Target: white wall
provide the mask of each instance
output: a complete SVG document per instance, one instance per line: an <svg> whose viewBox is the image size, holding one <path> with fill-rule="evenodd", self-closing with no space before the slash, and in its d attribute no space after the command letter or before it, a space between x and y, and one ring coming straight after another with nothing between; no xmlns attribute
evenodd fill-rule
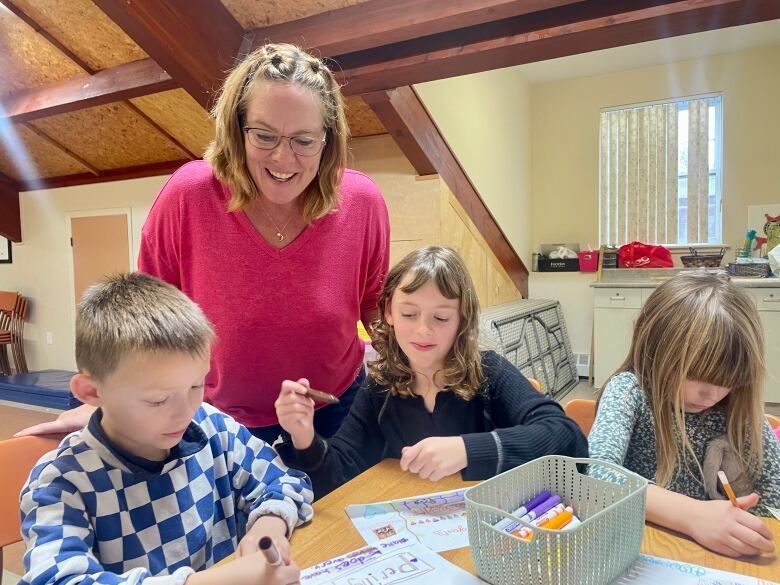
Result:
<svg viewBox="0 0 780 585"><path fill-rule="evenodd" d="M72 294L72 277L69 258L71 250L66 234L68 230L68 213L131 207L131 223L133 258L137 258L141 227L156 195L168 177L152 177L141 179L20 193L23 244L13 244L13 264L0 264L0 289L17 290L31 301L29 320L25 326L25 351L30 369L75 369L74 348L74 326L70 304ZM45 332L52 332L53 343L49 345L45 343Z"/></svg>

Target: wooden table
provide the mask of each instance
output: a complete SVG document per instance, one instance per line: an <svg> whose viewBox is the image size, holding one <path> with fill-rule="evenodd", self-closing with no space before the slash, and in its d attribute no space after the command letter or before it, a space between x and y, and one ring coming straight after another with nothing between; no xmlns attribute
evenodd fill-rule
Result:
<svg viewBox="0 0 780 585"><path fill-rule="evenodd" d="M424 480L415 475L401 471L397 460L388 459L378 464L326 496L314 504L315 515L313 521L306 526L296 529L291 540L292 557L299 566L304 568L365 546L364 541L345 513L346 506L350 504L377 502L448 490L474 485L479 482L463 482L458 474L443 479L435 483ZM666 530L646 525L641 549L643 553L737 573L777 580L780 575L780 552L742 560L728 558L703 548L691 540ZM475 572L469 548L462 548L440 553L442 557L470 572ZM776 545L780 550L780 521L765 519L773 533Z"/></svg>

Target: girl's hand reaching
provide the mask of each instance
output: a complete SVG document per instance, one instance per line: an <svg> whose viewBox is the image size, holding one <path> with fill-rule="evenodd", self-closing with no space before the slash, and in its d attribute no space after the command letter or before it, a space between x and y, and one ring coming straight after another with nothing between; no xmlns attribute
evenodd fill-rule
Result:
<svg viewBox="0 0 780 585"><path fill-rule="evenodd" d="M296 449L305 449L311 446L315 436L313 423L314 411L314 401L306 395L309 387L309 381L303 378L295 382L288 380L283 381L280 393L275 403L276 412L279 422L283 429L291 435L293 444Z"/></svg>
<svg viewBox="0 0 780 585"><path fill-rule="evenodd" d="M738 507L734 507L729 501L696 501L696 505L690 509L687 533L703 546L721 554L731 557L749 556L774 551L771 532L761 519L746 511L755 506L759 498L755 492L749 495L737 498Z"/></svg>
<svg viewBox="0 0 780 585"><path fill-rule="evenodd" d="M465 444L462 438L458 436L452 437L430 437L422 440L414 445L403 448L400 464L402 470L418 474L421 478L435 481L459 471L467 466L468 462Z"/></svg>

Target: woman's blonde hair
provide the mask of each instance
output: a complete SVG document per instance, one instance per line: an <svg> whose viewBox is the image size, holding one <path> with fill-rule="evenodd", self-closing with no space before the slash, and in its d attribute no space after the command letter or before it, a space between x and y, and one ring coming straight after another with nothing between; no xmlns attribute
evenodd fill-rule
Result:
<svg viewBox="0 0 780 585"><path fill-rule="evenodd" d="M393 294L398 288L408 295L432 280L445 298L459 300L459 325L453 345L447 356L442 374L443 379L448 388L465 400L471 400L479 390L483 377L479 347L479 303L473 283L467 268L458 254L450 247L430 246L411 252L392 268L387 276L379 302L379 316L373 326L373 344L379 356L377 360L369 363L369 374L376 383L388 386L391 393L407 397L412 395L412 387L415 375L406 356L398 345L392 327L386 320ZM410 280L401 286L407 275L411 276Z"/></svg>
<svg viewBox="0 0 780 585"><path fill-rule="evenodd" d="M230 73L224 82L212 111L215 122L215 137L203 156L210 164L216 177L230 188L232 195L228 205L230 212L241 209L258 196L257 188L247 168L243 126L249 102L256 84L266 82L293 83L309 89L322 101L326 139L317 176L302 193L303 218L308 223L331 212L338 201L338 190L346 163L349 133L341 90L331 70L320 60L290 44L266 44L246 56Z"/></svg>
<svg viewBox="0 0 780 585"><path fill-rule="evenodd" d="M702 471L686 434L683 395L683 381L692 380L730 389L730 393L723 399L727 427L726 436L730 447L740 459L744 469L754 481L757 477L762 462L763 388L765 373L763 333L756 306L746 292L724 278L703 272L676 276L657 288L644 304L636 321L629 354L619 370L634 373L651 409L655 426L657 459L656 482L664 488L670 484L681 462L689 471L694 461L702 478Z"/></svg>

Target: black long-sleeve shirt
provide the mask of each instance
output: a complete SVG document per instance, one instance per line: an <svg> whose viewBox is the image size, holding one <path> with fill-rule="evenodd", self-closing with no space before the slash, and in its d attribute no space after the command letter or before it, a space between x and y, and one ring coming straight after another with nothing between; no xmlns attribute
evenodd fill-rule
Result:
<svg viewBox="0 0 780 585"><path fill-rule="evenodd" d="M385 458L400 458L402 449L430 437L462 436L465 444L468 464L462 471L463 480L485 479L541 456L555 454L583 457L588 455L587 441L576 423L567 417L559 405L535 390L528 381L513 365L493 351L482 353L484 380L479 393L471 401L465 401L449 390L437 393L433 412L428 412L421 396L403 397L389 394L387 387L378 385L368 377L337 433L327 441L318 435L306 450L296 450L288 438L276 447L286 465L305 471L311 477L316 497L321 497Z"/></svg>

